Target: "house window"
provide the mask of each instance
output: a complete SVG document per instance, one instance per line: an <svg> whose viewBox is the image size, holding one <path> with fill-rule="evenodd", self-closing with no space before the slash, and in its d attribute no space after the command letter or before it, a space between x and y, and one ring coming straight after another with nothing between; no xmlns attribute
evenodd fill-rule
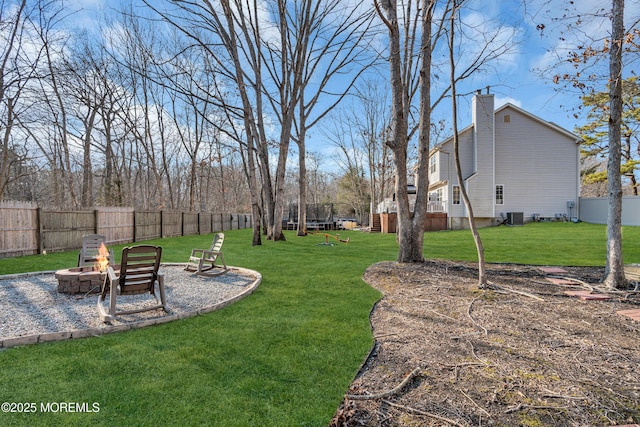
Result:
<svg viewBox="0 0 640 427"><path fill-rule="evenodd" d="M431 156L429 160L429 171L431 174L436 173L437 163L435 154L434 156Z"/></svg>
<svg viewBox="0 0 640 427"><path fill-rule="evenodd" d="M435 202L444 201L444 189L445 188L441 187L436 190L430 193L429 194L429 201Z"/></svg>
<svg viewBox="0 0 640 427"><path fill-rule="evenodd" d="M503 118L504 119L504 123L510 123L510 116L509 114L505 114Z"/></svg>
<svg viewBox="0 0 640 427"><path fill-rule="evenodd" d="M504 203L504 186L502 185L496 185L495 190L495 201L496 205L503 205Z"/></svg>
<svg viewBox="0 0 640 427"><path fill-rule="evenodd" d="M454 187L453 185L453 190L452 199L453 197L452 204L455 205L460 205L461 199L460 186L456 185Z"/></svg>

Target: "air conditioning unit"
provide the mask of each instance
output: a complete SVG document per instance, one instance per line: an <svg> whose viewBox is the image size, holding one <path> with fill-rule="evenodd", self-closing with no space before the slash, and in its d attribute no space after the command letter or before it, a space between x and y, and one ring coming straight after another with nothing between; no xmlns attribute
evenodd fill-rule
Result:
<svg viewBox="0 0 640 427"><path fill-rule="evenodd" d="M524 225L524 216L523 212L507 212L507 225L517 226L521 226Z"/></svg>

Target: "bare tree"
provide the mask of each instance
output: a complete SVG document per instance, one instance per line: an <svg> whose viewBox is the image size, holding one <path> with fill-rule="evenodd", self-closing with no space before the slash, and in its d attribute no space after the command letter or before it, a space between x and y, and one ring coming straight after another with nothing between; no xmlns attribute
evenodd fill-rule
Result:
<svg viewBox="0 0 640 427"><path fill-rule="evenodd" d="M2 200L7 186L12 179L11 174L17 159L16 150L12 145L12 134L16 121L16 104L28 79L30 73L24 74L19 71L22 69L21 58L23 54L21 41L25 17L26 0L22 0L11 15L7 17L7 9L2 1L0 8L0 23L2 23L2 35L3 41L0 62L0 101L1 105L0 128L1 133L0 148L0 200Z"/></svg>
<svg viewBox="0 0 640 427"><path fill-rule="evenodd" d="M29 168L24 167L30 158L38 158L30 144L53 148L44 153L54 176L54 186L68 184L70 180L70 162L65 163L58 150L61 132L55 126L45 127L56 119L51 116L50 101L54 103L58 102L48 97L51 93L51 68L53 64L52 51L60 47L52 29L58 21L57 15L60 11L55 2L41 1L29 3L25 0L15 4L0 3L0 37L2 41L0 51L0 200L6 195L8 185L29 173ZM56 190L49 192L54 198L69 193ZM59 174L63 170L64 180ZM60 111L56 110L56 114L60 115Z"/></svg>
<svg viewBox="0 0 640 427"><path fill-rule="evenodd" d="M257 1L243 2L236 0L224 0L215 4L207 0L197 3L179 0L170 1L177 7L176 11L164 11L145 0L145 4L205 53L216 66L217 71L236 89L223 90L210 95L216 98L222 107L229 128L224 130L227 136L236 140L241 148L247 179L249 183L253 218L253 245L261 244L260 232L263 214L267 217L267 234L269 238L278 238L274 225L275 206L269 162L269 141L265 127L265 115L262 55L260 51L262 44L261 17ZM286 161L289 137L284 147L278 146L278 153L279 162ZM237 96L224 97L234 92ZM260 176L262 185L261 189L258 179Z"/></svg>
<svg viewBox="0 0 640 427"><path fill-rule="evenodd" d="M421 262L423 258L424 227L428 201L428 155L433 127L432 112L445 97L450 95L450 84L459 82L472 76L512 49L511 34L505 34L501 28L487 33L475 31L469 40L477 47L474 51L464 52L464 66L458 68L452 82L444 88L432 87L433 75L432 58L443 36L443 30L452 10L452 0L440 2L436 0L408 1L401 2L403 9L398 14L398 0L387 0L375 2L379 14L389 30L389 55L393 114L391 122L391 134L388 143L394 154L394 164L396 171L395 191L398 209L398 231L399 249L398 262ZM408 142L417 132L417 159L415 169L417 194L414 211L411 213L407 187L407 160ZM410 125L414 94L419 101L417 126ZM404 25L399 25L399 15Z"/></svg>
<svg viewBox="0 0 640 427"><path fill-rule="evenodd" d="M609 77L610 85L609 94L610 102L609 135L608 180L608 191L609 195L607 229L607 258L604 281L605 285L612 288L625 288L625 280L622 247L622 232L621 228L622 210L622 190L620 172L621 150L622 86L623 82L622 67L622 54L625 34L624 25L624 0L612 0L612 26L609 56Z"/></svg>
<svg viewBox="0 0 640 427"><path fill-rule="evenodd" d="M376 206L385 196L391 185L391 180L393 176L393 168L390 149L385 143L389 125L389 106L386 100L387 91L384 82L371 80L365 80L356 90L350 102L340 108L331 115L330 124L324 127L323 133L330 143L336 146L339 150L333 160L340 168L340 172L344 175L359 170L363 170L367 178L368 187L366 196L370 201L369 210L372 214ZM358 208L359 213L365 214L367 210ZM361 191L361 185L357 185L358 191ZM360 200L365 196L361 193Z"/></svg>
<svg viewBox="0 0 640 427"><path fill-rule="evenodd" d="M214 113L212 103L208 101L207 94L213 92L215 74L210 72L195 58L188 58L182 54L180 63L173 67L177 76L173 77L177 87L185 88L186 90L170 92L172 117L178 137L189 159L188 190L188 206L191 211L195 210L196 204L196 193L198 182L198 169L202 148L207 146L208 141L213 137L214 128L208 125L209 121ZM221 181L220 185L224 185L224 181Z"/></svg>
<svg viewBox="0 0 640 427"><path fill-rule="evenodd" d="M384 86L377 85L372 81L366 81L363 87L357 91L357 97L361 103L360 108L363 114L357 116L356 126L363 135L364 148L367 154L367 164L369 179L369 191L371 199L371 206L370 213L373 214L376 206L385 198L393 175L393 167L390 150L386 143L389 126L389 109L386 95L383 91Z"/></svg>
<svg viewBox="0 0 640 427"><path fill-rule="evenodd" d="M69 74L77 76L74 80L77 82L76 97L78 103L86 108L78 108L76 113L78 116L83 128L77 136L83 141L83 153L81 203L82 207L88 207L93 206L94 202L93 185L93 168L91 152L92 151L93 133L95 129L98 118L98 110L99 106L102 102L103 97L95 90L98 86L95 80L90 78L92 69L90 69L86 66L78 66L81 64L69 64ZM86 53L90 52L89 46L86 42L82 53ZM78 55L77 58L92 58L88 55ZM98 66L93 69L102 69L101 65L96 64Z"/></svg>
<svg viewBox="0 0 640 427"><path fill-rule="evenodd" d="M166 32L166 23L146 18L145 11L126 4L126 9L105 11L102 31L71 31L73 11L57 0L0 2L1 75L0 86L0 194L25 200L35 196L42 205L89 207L95 203L144 207L192 208L196 206L230 209L246 205L246 182L238 167L238 148L230 147L229 139L242 116L235 103L220 101L222 92L229 93L228 75L206 62L211 58L193 55L203 47L172 38L178 33ZM224 195L227 183L232 183L233 200L213 196L212 188ZM39 194L15 193L19 189L45 189ZM222 104L229 106L230 116L220 113ZM192 61L191 72L186 68L190 57ZM255 164L257 157L254 151L250 158ZM258 201L261 188L255 184ZM33 181L26 180L27 173L33 175ZM236 136L244 138L244 128Z"/></svg>
<svg viewBox="0 0 640 427"><path fill-rule="evenodd" d="M369 183L365 176L365 172L369 167L368 162L369 158L367 149L372 140L363 130L361 126L363 118L354 113L348 115L345 111L337 113L332 121L333 127L326 129L324 133L329 142L335 146L338 150L333 159L340 169L340 176L338 180L338 202L348 204L359 219L364 217L370 204L371 198Z"/></svg>
<svg viewBox="0 0 640 427"><path fill-rule="evenodd" d="M55 44L59 40L54 40L54 19L40 19L39 28L40 43L42 43L48 74L46 80L49 89L44 92L49 92L50 96L47 103L50 109L56 131L56 139L59 143L62 151L61 162L61 169L63 181L67 184L65 194L68 195L70 203L75 207L79 207L74 180L71 156L71 148L72 140L69 130L69 117L67 111L67 107L63 92L62 81L65 77L56 66L54 57L58 52L54 51ZM52 15L57 20L57 15L62 11L60 9Z"/></svg>
<svg viewBox="0 0 640 427"><path fill-rule="evenodd" d="M307 131L335 106L350 89L361 70L355 60L364 50L366 30L371 21L371 14L360 14L360 8L348 9L338 2L299 0L292 1L280 0L273 5L271 10L263 9L269 4L256 1L224 0L216 4L206 0L200 3L172 0L179 12L162 11L148 2L147 4L207 54L216 65L216 69L237 89L236 103L218 96L223 92L211 94L226 111L231 129L241 120L245 126L241 132L225 130L228 137L239 137L252 193L254 224L259 224L264 215L267 239L283 240L282 222L285 200L284 186L290 143L293 139L298 144L300 172L300 196L304 204L306 186L305 143ZM334 94L332 100L320 106L320 100L327 98L327 84L348 71L352 71L347 84ZM279 126L275 132L269 130L269 119L277 120ZM259 242L254 229L254 244Z"/></svg>
<svg viewBox="0 0 640 427"><path fill-rule="evenodd" d="M322 203L333 203L335 200L334 195L336 194L335 187L335 180L329 172L323 171L322 165L324 160L319 154L312 152L307 152L307 157L306 161L309 166L308 169L308 177L307 184L310 203L316 205Z"/></svg>
<svg viewBox="0 0 640 427"><path fill-rule="evenodd" d="M172 152L178 149L169 134L176 129L165 122L166 108L168 94L166 82L158 81L157 62L156 56L164 46L160 30L151 24L150 20L136 16L133 12L133 7L129 5L130 9L121 11L116 18L116 31L107 32L108 38L105 44L110 47L109 55L118 66L113 72L111 79L126 91L126 96L121 97L117 117L120 127L120 136L112 142L120 143L119 152L112 159L114 170L121 174L131 174L131 176L117 176L108 182L117 193L122 185L131 185L132 179L136 188L146 188L145 197L147 205L173 208L178 208L181 192L174 188L173 180L180 171L172 172L176 165L172 165Z"/></svg>
<svg viewBox="0 0 640 427"><path fill-rule="evenodd" d="M112 127L119 108L119 100L126 95L111 80L113 67L103 48L90 39L86 32L80 35L76 46L70 50L69 57L61 65L58 72L67 77L62 83L65 94L65 102L70 103L69 131L77 141L81 143L82 161L81 206L90 207L95 204L94 183L94 161L97 152L103 154L104 161L98 161L98 166L104 173L105 181L101 187L102 197L100 201L106 204L113 204L117 201L112 183L113 179Z"/></svg>
<svg viewBox="0 0 640 427"><path fill-rule="evenodd" d="M401 30L396 0L387 0L375 3L379 14L388 29L389 35L389 56L392 99L391 138L386 142L393 152L394 166L396 172L395 191L398 210L398 232L399 252L397 260L401 262L422 262L425 219L428 200L428 157L430 145L431 110L431 56L433 47L432 30L435 1L423 0L421 4L411 1L403 2L405 9L401 11L404 21L404 38ZM417 72L419 76L419 96L420 103L419 116L418 156L416 178L417 195L414 209L411 213L408 193L407 166L407 154L410 135L409 118L413 95L418 89L416 84L414 64L415 60L420 60ZM417 32L421 33L421 39L419 43L416 39ZM416 54L414 46L417 42L420 48Z"/></svg>
<svg viewBox="0 0 640 427"><path fill-rule="evenodd" d="M292 81L291 91L300 93L297 103L297 113L294 117L295 139L298 148L299 180L298 212L298 235L305 235L307 187L306 148L307 133L313 127L338 105L349 92L360 77L377 59L370 47L371 42L375 39L375 30L372 26L373 12L362 7L364 2L360 1L353 4L327 1L297 0L292 3L293 14L286 10L286 3L279 21L286 23L281 30L287 32L287 47L291 52L291 70L300 70L299 81ZM285 66L281 71L288 72Z"/></svg>
<svg viewBox="0 0 640 427"><path fill-rule="evenodd" d="M467 211L467 215L471 232L473 236L477 251L478 259L478 287L481 288L487 284L484 249L482 241L475 220L473 209L464 181L460 159L459 146L459 136L457 120L457 95L456 80L455 41L456 16L459 11L459 7L457 0L453 0L452 8L452 12L450 16L449 37L449 58L452 108L452 118L454 157L457 178L459 185L460 193Z"/></svg>
<svg viewBox="0 0 640 427"><path fill-rule="evenodd" d="M564 28L560 38L562 44L567 44L567 39L572 39L573 43L565 57L560 56L558 63L551 66L554 71L553 80L564 91L574 90L581 94L593 92L608 85L609 95L609 104L608 133L609 143L607 169L607 189L609 201L607 228L607 257L603 282L610 288L623 288L625 284L622 244L621 215L622 210L621 157L621 141L622 89L625 67L639 60L637 39L639 20L637 16L632 16L626 30L624 15L624 0L612 0L610 11L606 6L598 4L591 9L580 10L581 3L573 3L565 9L561 17L552 18L553 21L562 21ZM611 22L611 33L588 31L589 25L600 25L608 20ZM542 31L546 30L545 24L538 24L538 28ZM608 72L601 64L609 63Z"/></svg>

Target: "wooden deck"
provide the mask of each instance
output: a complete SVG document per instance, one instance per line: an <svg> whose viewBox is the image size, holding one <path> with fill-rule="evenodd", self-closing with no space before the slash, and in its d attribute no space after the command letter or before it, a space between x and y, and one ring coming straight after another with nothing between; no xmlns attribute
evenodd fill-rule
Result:
<svg viewBox="0 0 640 427"><path fill-rule="evenodd" d="M336 228L335 222L307 222L305 226L306 230L314 231L315 230L335 230ZM288 230L298 230L298 222L287 222L285 227L282 227Z"/></svg>

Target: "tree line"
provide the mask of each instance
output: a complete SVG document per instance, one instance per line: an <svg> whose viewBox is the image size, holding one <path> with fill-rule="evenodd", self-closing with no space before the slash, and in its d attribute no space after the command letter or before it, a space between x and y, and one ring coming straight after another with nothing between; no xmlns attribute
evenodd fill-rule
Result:
<svg viewBox="0 0 640 427"><path fill-rule="evenodd" d="M362 165L338 165L331 174L320 170L322 160L306 150L306 139L313 128L348 95L365 71L379 58L368 37L375 31L371 11L359 6L311 1L245 4L239 1L205 2L132 2L101 12L95 28L73 26L79 13L54 0L2 1L0 20L3 45L0 72L1 130L0 161L0 198L37 201L44 206L78 208L99 205L176 209L252 212L273 240L283 238L281 227L284 207L291 202L338 202L351 212L370 208L347 182L367 182ZM290 159L290 153L298 151L298 159Z"/></svg>
<svg viewBox="0 0 640 427"><path fill-rule="evenodd" d="M114 11L98 29L74 28L72 23L75 14L56 1L2 2L3 43L0 94L2 104L2 157L0 161L0 195L36 201L45 206L80 208L95 205L200 209L223 211L245 207L246 187L237 148L223 141L215 127L204 123L215 118L216 110L205 94L215 86L214 76L199 64L192 64L192 70L186 69L189 58L176 58L160 62L172 49L170 39L160 39L151 22L133 15L131 10ZM186 86L193 88L190 93L171 90L171 86Z"/></svg>

